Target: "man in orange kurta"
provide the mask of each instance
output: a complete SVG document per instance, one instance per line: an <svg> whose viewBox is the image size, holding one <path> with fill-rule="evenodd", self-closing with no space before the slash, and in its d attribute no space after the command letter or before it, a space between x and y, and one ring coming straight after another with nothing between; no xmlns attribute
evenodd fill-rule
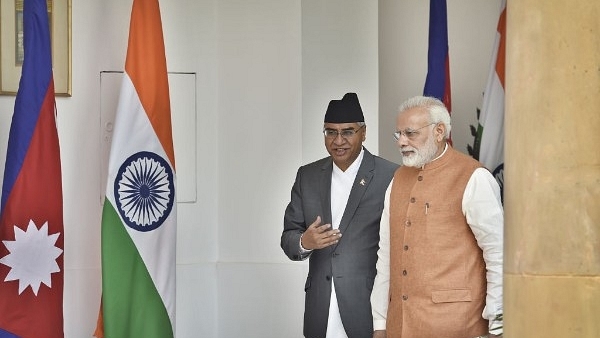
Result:
<svg viewBox="0 0 600 338"><path fill-rule="evenodd" d="M380 249L378 253L377 275L371 299L374 319L374 337L401 338L468 338L484 336L499 337L502 333L502 277L503 213L498 184L490 173L477 161L451 148L447 143L450 130L450 116L443 103L436 99L427 97L416 97L408 100L400 107L395 134L402 156L403 164L396 172L387 192L380 228Z"/></svg>

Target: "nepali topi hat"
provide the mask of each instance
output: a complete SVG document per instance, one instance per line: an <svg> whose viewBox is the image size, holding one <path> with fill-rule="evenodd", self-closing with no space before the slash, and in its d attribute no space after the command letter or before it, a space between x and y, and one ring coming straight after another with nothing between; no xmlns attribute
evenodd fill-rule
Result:
<svg viewBox="0 0 600 338"><path fill-rule="evenodd" d="M345 123L364 122L364 116L356 93L346 93L341 100L331 100L328 106L324 119L324 123Z"/></svg>

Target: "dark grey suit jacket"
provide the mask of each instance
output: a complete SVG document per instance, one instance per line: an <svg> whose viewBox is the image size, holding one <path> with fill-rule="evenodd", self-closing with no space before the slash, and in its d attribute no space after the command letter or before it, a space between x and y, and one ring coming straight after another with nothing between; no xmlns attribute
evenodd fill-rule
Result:
<svg viewBox="0 0 600 338"><path fill-rule="evenodd" d="M365 149L364 156L352 188L339 228L342 233L342 237L337 245L314 251L307 255L302 255L299 244L301 235L317 216L321 216L322 223L331 223L331 177L333 165L331 156L299 168L291 193L291 200L285 211L283 232L281 238L281 246L286 255L293 260L302 260L309 256L309 271L305 286L304 336L308 338L324 338L326 334L332 278L335 284L340 313L345 330L349 338L372 338L373 328L370 301L370 296L375 276L379 235L379 226L383 205L385 192L398 165L373 155Z"/></svg>

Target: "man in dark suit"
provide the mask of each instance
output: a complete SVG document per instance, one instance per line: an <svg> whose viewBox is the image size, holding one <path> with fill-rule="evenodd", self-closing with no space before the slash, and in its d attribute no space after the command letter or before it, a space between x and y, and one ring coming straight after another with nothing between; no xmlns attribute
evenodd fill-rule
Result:
<svg viewBox="0 0 600 338"><path fill-rule="evenodd" d="M373 336L373 326L370 302L370 296L375 276L379 235L379 225L385 192L398 165L371 154L362 144L366 138L366 127L362 110L356 93L348 93L340 100L332 100L327 109L324 120L324 137L325 145L330 156L299 168L291 193L291 199L285 211L283 232L281 238L281 247L289 258L297 261L309 258L309 271L305 286L304 336L308 338L364 338Z"/></svg>

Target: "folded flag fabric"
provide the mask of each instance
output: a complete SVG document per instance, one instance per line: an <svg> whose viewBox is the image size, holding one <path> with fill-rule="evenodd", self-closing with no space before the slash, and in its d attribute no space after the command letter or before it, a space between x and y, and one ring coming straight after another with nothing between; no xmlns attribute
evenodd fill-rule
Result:
<svg viewBox="0 0 600 338"><path fill-rule="evenodd" d="M101 235L102 261L102 312L98 322L104 327L96 331L96 336L138 338L165 338L174 337L175 321L175 262L176 225L175 163L171 126L171 116L166 62L159 5L157 0L133 0L128 46L123 80L117 110L109 159L108 178L102 216Z"/></svg>
<svg viewBox="0 0 600 338"><path fill-rule="evenodd" d="M63 259L64 241L62 185L59 141L56 123L56 113L49 25L46 0L25 0L23 4L23 31L24 57L9 135L2 191L0 218L0 338L56 338L63 337Z"/></svg>
<svg viewBox="0 0 600 338"><path fill-rule="evenodd" d="M450 71L449 54L448 31L447 8L446 0L430 0L429 34L428 41L428 69L424 88L423 92L424 96L429 96L437 98L442 101L450 112L452 111L451 102L451 94Z"/></svg>

